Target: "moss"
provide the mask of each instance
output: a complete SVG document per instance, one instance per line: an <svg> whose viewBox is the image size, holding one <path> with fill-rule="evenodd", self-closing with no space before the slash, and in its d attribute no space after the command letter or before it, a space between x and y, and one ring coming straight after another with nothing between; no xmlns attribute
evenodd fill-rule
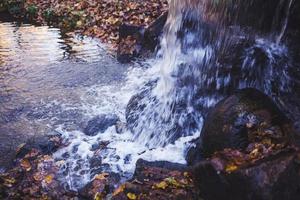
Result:
<svg viewBox="0 0 300 200"><path fill-rule="evenodd" d="M24 13L24 5L25 1L23 0L5 0L3 4L7 11L11 14L15 16L22 16Z"/></svg>
<svg viewBox="0 0 300 200"><path fill-rule="evenodd" d="M53 10L50 8L46 9L43 13L43 16L45 19L47 23L48 23L52 21L54 21L55 17L55 13L54 10Z"/></svg>
<svg viewBox="0 0 300 200"><path fill-rule="evenodd" d="M38 13L38 9L36 5L29 5L26 9L26 13L29 19L30 17L31 19L36 17Z"/></svg>

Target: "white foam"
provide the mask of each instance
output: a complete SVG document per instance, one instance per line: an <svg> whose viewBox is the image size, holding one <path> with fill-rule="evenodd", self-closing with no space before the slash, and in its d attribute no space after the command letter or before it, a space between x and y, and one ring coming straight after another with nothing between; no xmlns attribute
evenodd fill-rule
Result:
<svg viewBox="0 0 300 200"><path fill-rule="evenodd" d="M109 141L108 146L99 154L102 158L102 164L109 164L111 171L126 175L134 173L135 168L135 164L138 159L141 158L151 161L163 160L172 162L185 163L184 153L190 141L200 134L196 133L192 136L183 137L179 139L173 144L169 144L164 147L159 147L151 149L144 144L138 141L130 131L126 131L118 135L114 126L107 129L104 133L100 133L95 136L88 136L80 131L67 131L62 125L56 131L63 135L64 141L67 146L62 148L53 155L58 160L65 160L65 164L62 168L62 173L66 174L67 178L63 176L62 181L67 181L68 186L75 190L81 187L91 180L91 169L88 161L94 156L95 152L91 150L93 144L105 141ZM125 83L118 85L96 85L90 88L83 94L81 99L82 103L81 108L89 119L100 114L110 113L114 113L118 115L122 121L125 121L125 110L129 100L146 83L153 79L156 79L159 75L159 60L152 61L152 67L135 67L128 70L127 77ZM80 169L76 169L80 164Z"/></svg>

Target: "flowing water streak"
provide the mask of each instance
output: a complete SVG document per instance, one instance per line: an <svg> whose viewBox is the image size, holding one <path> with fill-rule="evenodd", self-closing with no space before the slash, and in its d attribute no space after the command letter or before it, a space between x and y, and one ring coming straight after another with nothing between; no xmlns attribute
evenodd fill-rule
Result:
<svg viewBox="0 0 300 200"><path fill-rule="evenodd" d="M192 16L200 16L202 5L193 0L183 1L174 0L169 2L169 16L165 28L164 36L162 37L160 54L162 57L158 65L160 72L157 83L154 83L154 87L146 97L139 100L140 107L145 107L141 113L136 114L140 116L133 129L135 135L134 139L139 142L150 148L155 148L164 146L175 141L179 138L183 136L193 135L201 129L202 123L202 118L201 114L195 111L193 100L197 87L200 72L197 65L203 63L211 58L211 47L199 44L198 37L199 32L185 32L183 38L185 45L191 45L196 44L196 47L186 49L181 45L183 44L178 35L184 25L184 18Z"/></svg>
<svg viewBox="0 0 300 200"><path fill-rule="evenodd" d="M288 23L288 21L289 17L292 4L294 0L288 0L288 1L285 12L285 16L284 20L280 33L277 38L276 43L279 44L283 37L285 33Z"/></svg>

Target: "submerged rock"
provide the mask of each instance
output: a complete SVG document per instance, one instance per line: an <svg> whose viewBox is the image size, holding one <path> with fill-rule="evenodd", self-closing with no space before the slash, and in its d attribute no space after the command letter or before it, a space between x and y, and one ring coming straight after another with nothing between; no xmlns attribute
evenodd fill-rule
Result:
<svg viewBox="0 0 300 200"><path fill-rule="evenodd" d="M204 158L211 156L214 152L222 150L226 148L239 149L243 150L252 142L260 142L266 138L270 139L275 143L288 143L292 136L292 129L289 121L268 96L255 89L248 88L240 90L220 102L213 108L211 110L205 120L203 128L200 137L196 142L195 146L190 149L187 154L187 162L191 165Z"/></svg>
<svg viewBox="0 0 300 200"><path fill-rule="evenodd" d="M126 116L127 128L138 138L140 134L144 134L147 145L154 147L158 145L163 146L170 143L174 143L179 138L185 136L192 135L195 131L199 130L202 124L202 116L201 111L202 109L197 102L191 102L187 100L188 96L183 94L187 91L184 91L189 87L186 87L182 84L178 87L167 103L160 100L155 94L151 93L157 84L157 80L154 80L145 85L142 90L131 98L126 108Z"/></svg>
<svg viewBox="0 0 300 200"><path fill-rule="evenodd" d="M89 121L87 125L84 129L83 131L86 135L90 136L94 136L99 132L103 133L107 130L106 129L114 125L119 121L119 117L117 115L113 114L104 114L95 117Z"/></svg>

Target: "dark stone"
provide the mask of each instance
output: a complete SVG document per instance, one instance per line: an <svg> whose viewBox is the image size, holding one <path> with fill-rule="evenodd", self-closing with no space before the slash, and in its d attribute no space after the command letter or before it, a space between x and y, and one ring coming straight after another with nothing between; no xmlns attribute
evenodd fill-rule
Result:
<svg viewBox="0 0 300 200"><path fill-rule="evenodd" d="M107 130L106 129L116 124L119 120L118 116L114 114L105 114L98 116L90 120L87 125L83 131L86 135L93 136L94 136L99 132L103 133Z"/></svg>
<svg viewBox="0 0 300 200"><path fill-rule="evenodd" d="M119 62L123 63L127 63L133 60L133 59L142 55L148 55L150 51L150 53L155 51L159 45L160 41L159 39L163 32L163 29L168 17L168 12L164 12L161 16L157 18L154 22L147 27L124 24L120 25L119 30L119 44L121 44L120 40L121 41L129 36L130 36L136 39L137 41L134 53L132 54L122 53L124 47L121 45L118 46L117 58Z"/></svg>
<svg viewBox="0 0 300 200"><path fill-rule="evenodd" d="M101 166L102 162L102 158L100 157L95 156L91 158L89 162L90 162L90 168L93 168Z"/></svg>
<svg viewBox="0 0 300 200"><path fill-rule="evenodd" d="M99 149L100 149L101 145L100 143L96 143L92 145L91 150L91 151L95 151Z"/></svg>
<svg viewBox="0 0 300 200"><path fill-rule="evenodd" d="M156 19L153 23L148 26L145 30L143 41L143 47L152 51L154 51L157 47L158 46L160 41L159 39L163 32L164 27L166 23L168 16L168 12L164 12L163 14Z"/></svg>
<svg viewBox="0 0 300 200"><path fill-rule="evenodd" d="M79 195L80 198L87 199L93 199L95 198L95 194L97 194L105 196L113 192L114 189L117 184L119 183L120 179L120 175L111 172L111 173L101 173L95 176L93 180L84 187L78 191Z"/></svg>
<svg viewBox="0 0 300 200"><path fill-rule="evenodd" d="M94 176L101 173L110 172L111 170L111 169L110 165L106 163L102 163L102 159L101 162L101 164L100 163L100 159L102 158L99 157L94 160L95 161L94 166L95 167L91 168L91 176ZM97 164L99 164L101 165L99 165Z"/></svg>
<svg viewBox="0 0 300 200"><path fill-rule="evenodd" d="M126 131L127 128L126 123L119 121L116 123L116 131L119 135L120 134Z"/></svg>
<svg viewBox="0 0 300 200"><path fill-rule="evenodd" d="M125 156L124 160L124 164L130 164L131 159L132 161L132 156L129 154Z"/></svg>
<svg viewBox="0 0 300 200"><path fill-rule="evenodd" d="M237 200L243 199L248 200L256 199L259 200L267 200L271 199L278 200L284 199L291 200L295 200L300 198L300 194L299 159L297 153L295 152L283 152L273 156L269 157L263 161L257 163L253 165L249 165L231 173L221 172L216 169L210 161L203 161L194 166L192 170L192 175L196 186L201 192L202 198L209 200L223 200L225 196L226 199Z"/></svg>
<svg viewBox="0 0 300 200"><path fill-rule="evenodd" d="M141 159L139 159L136 163L136 167L133 179L142 180L146 178L146 174L144 174L146 168L156 168L165 169L160 171L162 172L163 174L164 170L171 171L180 171L182 172L187 170L187 166L182 164L169 162L167 161L156 161L152 162ZM157 176L163 176L158 174Z"/></svg>
<svg viewBox="0 0 300 200"><path fill-rule="evenodd" d="M220 151L226 148L239 149L244 150L250 142L258 142L257 138L253 138L257 130L266 130L271 131L275 140L280 143L289 142L292 136L292 130L289 119L282 113L271 99L261 92L255 89L248 88L246 89L239 90L232 95L222 100L213 108L211 110L206 117L200 137L196 142L195 146L188 151L186 159L190 165L210 156L216 151Z"/></svg>
<svg viewBox="0 0 300 200"><path fill-rule="evenodd" d="M130 180L122 185L112 197L112 199L117 200L123 200L128 199L128 192L136 195L136 199L143 199L148 200L155 199L159 200L170 199L187 199L191 200L195 199L201 199L198 190L194 186L193 182L190 177L187 171L185 171L185 167L179 164L167 162L148 162L141 159L137 162L137 168L134 177ZM160 185L165 184L164 187Z"/></svg>
<svg viewBox="0 0 300 200"><path fill-rule="evenodd" d="M27 154L33 149L37 149L37 150L41 151L42 154L51 154L57 150L60 146L61 144L61 140L60 136L42 136L38 137L28 140L24 146L17 152L16 157L17 158L22 158Z"/></svg>

